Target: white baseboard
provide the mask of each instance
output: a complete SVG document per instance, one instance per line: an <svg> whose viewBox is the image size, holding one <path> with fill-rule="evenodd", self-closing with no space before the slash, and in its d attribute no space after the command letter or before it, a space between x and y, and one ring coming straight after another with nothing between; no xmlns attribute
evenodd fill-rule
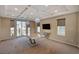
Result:
<svg viewBox="0 0 79 59"><path fill-rule="evenodd" d="M50 39L51 41L55 41L61 43L73 46L79 48L79 46L74 44L69 43L64 41L54 40Z"/></svg>

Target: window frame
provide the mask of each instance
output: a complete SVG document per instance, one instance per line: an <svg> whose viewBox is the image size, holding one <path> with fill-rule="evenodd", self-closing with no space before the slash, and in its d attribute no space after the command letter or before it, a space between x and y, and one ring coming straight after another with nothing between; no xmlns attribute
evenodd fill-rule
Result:
<svg viewBox="0 0 79 59"><path fill-rule="evenodd" d="M66 35L66 31L65 33L66 30L65 27L66 29L65 24L65 18L60 18L62 19L57 19L57 35L61 36L65 36Z"/></svg>

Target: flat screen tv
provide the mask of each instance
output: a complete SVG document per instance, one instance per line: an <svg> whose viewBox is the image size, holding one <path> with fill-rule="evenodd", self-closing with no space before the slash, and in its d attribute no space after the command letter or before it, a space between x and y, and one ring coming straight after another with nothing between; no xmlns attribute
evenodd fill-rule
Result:
<svg viewBox="0 0 79 59"><path fill-rule="evenodd" d="M42 24L42 29L46 29L50 30L50 24Z"/></svg>

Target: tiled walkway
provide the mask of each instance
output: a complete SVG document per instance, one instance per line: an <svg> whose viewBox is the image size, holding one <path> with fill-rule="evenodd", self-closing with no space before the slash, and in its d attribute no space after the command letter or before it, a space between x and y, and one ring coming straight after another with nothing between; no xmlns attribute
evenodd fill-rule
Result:
<svg viewBox="0 0 79 59"><path fill-rule="evenodd" d="M36 54L34 53L39 54L39 53L42 54L40 53L44 54L48 54L52 53L50 54L55 53L79 53L79 49L69 45L59 43L49 40L48 40L44 38L38 39L36 40L37 44L37 46L31 46L31 45L28 40L28 38L24 37L20 37L22 38L12 39L14 40L9 40L1 42L0 43L0 53L4 53L8 54L6 53L15 54L25 54L23 53L32 54L30 53L34 54L32 53Z"/></svg>

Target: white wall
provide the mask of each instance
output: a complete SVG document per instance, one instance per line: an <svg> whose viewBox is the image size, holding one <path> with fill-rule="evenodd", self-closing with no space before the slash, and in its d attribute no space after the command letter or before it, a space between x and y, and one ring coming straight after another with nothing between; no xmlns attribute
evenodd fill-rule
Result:
<svg viewBox="0 0 79 59"><path fill-rule="evenodd" d="M77 20L78 18L77 22L78 26L77 24L77 36L78 48L79 46L79 12L77 15Z"/></svg>
<svg viewBox="0 0 79 59"><path fill-rule="evenodd" d="M46 19L41 20L41 32L42 32L46 31L42 29L42 24L49 23L50 23L51 27L50 34L50 38L48 39L55 40L67 43L74 45L77 45L77 22L76 24L77 20L77 13L72 13L74 14L68 14L56 17L54 17ZM57 19L62 19L60 18L65 18L66 20L66 25L65 26L66 28L65 31L66 29L65 34L66 32L65 36L61 36L57 35Z"/></svg>
<svg viewBox="0 0 79 59"><path fill-rule="evenodd" d="M0 18L0 40L3 40L10 39L10 19L8 18Z"/></svg>
<svg viewBox="0 0 79 59"><path fill-rule="evenodd" d="M30 26L31 30L30 31L30 35L31 37L35 37L37 35L36 30L36 25L35 21L30 21Z"/></svg>
<svg viewBox="0 0 79 59"><path fill-rule="evenodd" d="M1 37L1 18L0 20L0 39Z"/></svg>

